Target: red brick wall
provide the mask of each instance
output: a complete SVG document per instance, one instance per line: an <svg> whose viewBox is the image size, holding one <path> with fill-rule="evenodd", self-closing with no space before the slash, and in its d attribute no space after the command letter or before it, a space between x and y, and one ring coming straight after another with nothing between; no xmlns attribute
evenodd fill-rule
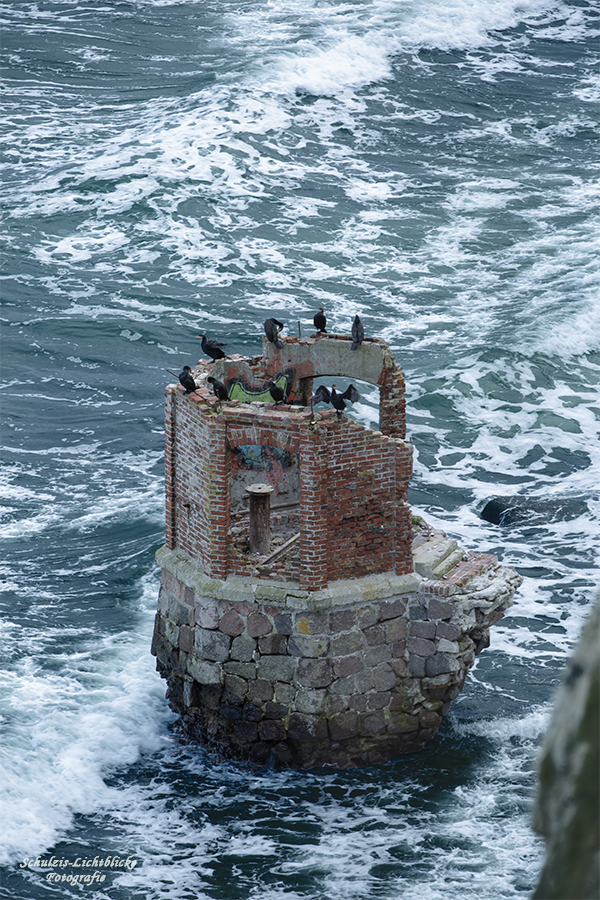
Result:
<svg viewBox="0 0 600 900"><path fill-rule="evenodd" d="M244 572L245 563L230 546L231 504L231 447L249 444L284 448L299 458L300 480L300 539L293 576L303 587L314 590L325 587L329 581L389 571L399 574L412 571L411 519L405 496L412 469L412 445L365 428L345 417L339 420L332 409L321 414L311 423L309 411L295 413L267 406L246 407L229 404L217 412L217 406L204 391L187 397L177 385L167 390L165 454L167 547L180 548L201 563L207 575L223 580L232 571Z"/></svg>

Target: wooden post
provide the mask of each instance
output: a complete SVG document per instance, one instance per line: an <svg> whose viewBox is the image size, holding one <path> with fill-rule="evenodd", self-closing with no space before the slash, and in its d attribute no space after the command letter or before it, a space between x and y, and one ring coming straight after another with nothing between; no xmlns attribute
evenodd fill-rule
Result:
<svg viewBox="0 0 600 900"><path fill-rule="evenodd" d="M251 553L268 554L270 547L270 496L274 489L270 484L257 483L246 486L246 492L249 497L249 548Z"/></svg>

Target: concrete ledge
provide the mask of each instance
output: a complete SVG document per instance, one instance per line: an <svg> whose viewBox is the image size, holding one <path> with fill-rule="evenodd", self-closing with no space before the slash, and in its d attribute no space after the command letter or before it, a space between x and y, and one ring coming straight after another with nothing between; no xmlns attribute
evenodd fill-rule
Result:
<svg viewBox="0 0 600 900"><path fill-rule="evenodd" d="M215 602L224 601L247 604L259 604L268 603L298 610L323 610L338 606L346 606L353 603L361 604L418 591L423 578L415 573L397 576L393 572L334 582L324 589L316 591L307 591L292 582L281 582L234 575L223 581L209 578L204 573L202 567L180 550L169 550L164 546L154 554L157 564L204 597Z"/></svg>

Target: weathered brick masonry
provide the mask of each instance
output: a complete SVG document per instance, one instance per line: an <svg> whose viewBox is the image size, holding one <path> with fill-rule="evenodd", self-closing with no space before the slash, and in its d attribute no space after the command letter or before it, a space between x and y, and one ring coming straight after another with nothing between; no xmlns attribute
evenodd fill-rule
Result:
<svg viewBox="0 0 600 900"><path fill-rule="evenodd" d="M489 628L510 604L520 577L488 555L467 556L447 536L413 520L406 499L412 468L412 446L404 440L404 378L383 341L373 341L351 354L347 338L334 337L326 340L288 341L279 353L270 344L261 358L198 365L195 375L201 390L186 396L178 385L167 388L165 409L166 545L156 555L163 572L153 644L159 671L168 681L168 701L180 715L183 733L233 757L298 766L368 764L420 749L436 731L452 699L457 696L477 652L489 643ZM330 410L314 413L306 406L241 402L247 396L261 396L266 381L280 374L289 400L309 398L314 377L345 374L380 386L380 432L374 432ZM248 552L245 485L264 480L273 486L271 523L274 553L262 558ZM201 385L210 370L242 399L221 404Z"/></svg>

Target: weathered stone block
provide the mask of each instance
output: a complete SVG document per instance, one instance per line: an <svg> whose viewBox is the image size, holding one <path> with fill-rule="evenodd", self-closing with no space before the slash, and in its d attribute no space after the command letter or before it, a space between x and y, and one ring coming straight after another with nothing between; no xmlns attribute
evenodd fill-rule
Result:
<svg viewBox="0 0 600 900"><path fill-rule="evenodd" d="M421 638L409 638L407 642L407 646L410 654L414 654L425 657L432 657L436 651L435 645L433 641L428 640Z"/></svg>
<svg viewBox="0 0 600 900"><path fill-rule="evenodd" d="M182 625L180 629L180 635L179 646L181 650L187 653L191 652L194 646L194 630L190 626Z"/></svg>
<svg viewBox="0 0 600 900"><path fill-rule="evenodd" d="M275 654L279 655L287 653L287 645L288 639L285 635L277 634L270 634L259 638L258 643L259 652L262 654L271 655Z"/></svg>
<svg viewBox="0 0 600 900"><path fill-rule="evenodd" d="M386 634L384 625L380 623L363 630L367 645L372 646L382 645L386 639Z"/></svg>
<svg viewBox="0 0 600 900"><path fill-rule="evenodd" d="M409 672L412 677L420 678L425 676L425 657L420 656L413 654L409 654Z"/></svg>
<svg viewBox="0 0 600 900"><path fill-rule="evenodd" d="M274 686L274 699L279 703L281 703L288 707L292 705L296 694L296 686L283 682L276 682Z"/></svg>
<svg viewBox="0 0 600 900"><path fill-rule="evenodd" d="M284 635L289 635L293 633L292 615L288 613L279 613L274 618L274 626L277 633Z"/></svg>
<svg viewBox="0 0 600 900"><path fill-rule="evenodd" d="M330 615L330 628L332 633L348 631L357 626L357 614L355 610L351 609L333 610Z"/></svg>
<svg viewBox="0 0 600 900"><path fill-rule="evenodd" d="M450 622L442 622L437 623L436 632L436 637L440 638L444 638L450 641L457 640L461 634L461 630L459 626Z"/></svg>
<svg viewBox="0 0 600 900"><path fill-rule="evenodd" d="M434 710L422 709L419 714L419 723L422 728L429 728L437 730L441 722L441 717Z"/></svg>
<svg viewBox="0 0 600 900"><path fill-rule="evenodd" d="M249 700L254 703L262 704L273 698L274 692L273 685L268 681L260 679L249 683L248 692Z"/></svg>
<svg viewBox="0 0 600 900"><path fill-rule="evenodd" d="M262 709L258 706L251 703L245 703L243 709L242 714L243 718L249 721L257 722L261 721L264 717Z"/></svg>
<svg viewBox="0 0 600 900"><path fill-rule="evenodd" d="M349 695L354 693L359 690L356 680L357 676L355 675L351 675L342 677L335 679L329 688L330 693L333 695Z"/></svg>
<svg viewBox="0 0 600 900"><path fill-rule="evenodd" d="M196 656L190 655L187 660L187 670L194 680L203 685L215 685L221 683L221 672L219 667L216 663L197 658Z"/></svg>
<svg viewBox="0 0 600 900"><path fill-rule="evenodd" d="M335 741L341 741L356 737L359 733L359 718L357 712L353 710L349 710L329 719L328 726L331 739Z"/></svg>
<svg viewBox="0 0 600 900"><path fill-rule="evenodd" d="M257 725L254 723L243 718L236 722L235 729L235 737L240 744L249 744L253 743L257 740L258 734Z"/></svg>
<svg viewBox="0 0 600 900"><path fill-rule="evenodd" d="M327 699L327 691L324 689L316 689L314 690L299 690L296 694L295 700L296 710L301 713L318 714L324 710Z"/></svg>
<svg viewBox="0 0 600 900"><path fill-rule="evenodd" d="M218 628L219 622L219 612L216 606L206 606L196 605L195 610L195 620L197 624L206 629L214 629Z"/></svg>
<svg viewBox="0 0 600 900"><path fill-rule="evenodd" d="M258 725L258 733L262 741L283 741L286 737L286 730L283 722L275 720L263 720Z"/></svg>
<svg viewBox="0 0 600 900"><path fill-rule="evenodd" d="M218 626L220 631L224 634L230 636L234 636L241 635L245 630L245 623L239 614L234 610L229 610L221 619Z"/></svg>
<svg viewBox="0 0 600 900"><path fill-rule="evenodd" d="M349 675L356 674L364 669L364 663L359 656L350 656L335 660L333 664L335 675L340 678L343 678Z"/></svg>
<svg viewBox="0 0 600 900"><path fill-rule="evenodd" d="M389 734L408 734L417 731L419 727L419 719L417 715L412 715L404 712L390 711L390 717L387 730Z"/></svg>
<svg viewBox="0 0 600 900"><path fill-rule="evenodd" d="M398 678L402 678L406 676L407 672L407 668L405 660L402 658L395 658L390 661L391 665Z"/></svg>
<svg viewBox="0 0 600 900"><path fill-rule="evenodd" d="M366 641L362 632L358 631L338 634L331 637L331 649L333 656L338 657L348 656L352 654L366 646Z"/></svg>
<svg viewBox="0 0 600 900"><path fill-rule="evenodd" d="M365 735L371 735L371 736L383 733L386 727L385 713L384 710L378 710L371 713L366 713L360 716L360 732Z"/></svg>
<svg viewBox="0 0 600 900"><path fill-rule="evenodd" d="M357 612L359 625L361 629L365 629L374 625L379 621L379 607L375 604L370 604L370 605L359 608Z"/></svg>
<svg viewBox="0 0 600 900"><path fill-rule="evenodd" d="M224 683L225 685L225 690L234 696L243 699L246 695L248 691L248 682L239 676L233 675L226 675Z"/></svg>
<svg viewBox="0 0 600 900"><path fill-rule="evenodd" d="M426 660L426 676L435 676L451 672L453 668L447 655L442 653L437 653L436 655Z"/></svg>
<svg viewBox="0 0 600 900"><path fill-rule="evenodd" d="M320 657L326 654L329 644L329 639L323 635L301 634L293 634L288 640L288 651L292 656L311 657Z"/></svg>
<svg viewBox="0 0 600 900"><path fill-rule="evenodd" d="M294 674L296 659L286 656L269 655L261 658L258 663L258 670L259 678L270 681L285 681L290 682Z"/></svg>
<svg viewBox="0 0 600 900"><path fill-rule="evenodd" d="M395 658L403 658L405 654L406 650L406 641L402 640L397 642L393 644L392 651L392 656Z"/></svg>
<svg viewBox="0 0 600 900"><path fill-rule="evenodd" d="M301 658L298 663L297 678L299 683L305 687L312 687L316 688L327 687L333 680L331 664L327 659L321 659Z"/></svg>
<svg viewBox="0 0 600 900"><path fill-rule="evenodd" d="M442 652L455 654L459 654L459 645L457 641L449 641L443 638L438 640L437 645L438 652Z"/></svg>
<svg viewBox="0 0 600 900"><path fill-rule="evenodd" d="M256 638L269 634L273 629L273 624L269 617L259 612L249 614L247 629L249 635Z"/></svg>
<svg viewBox="0 0 600 900"><path fill-rule="evenodd" d="M386 661L390 660L392 656L392 649L388 644L383 644L380 646L374 647L364 652L363 657L365 666L369 668L377 666Z"/></svg>
<svg viewBox="0 0 600 900"><path fill-rule="evenodd" d="M416 604L410 606L408 610L409 614L409 618L414 621L415 620L426 620L429 618L428 611L427 607L421 604Z"/></svg>
<svg viewBox="0 0 600 900"><path fill-rule="evenodd" d="M383 709L390 705L392 694L388 691L378 691L368 696L367 703L367 709L372 710Z"/></svg>
<svg viewBox="0 0 600 900"><path fill-rule="evenodd" d="M161 585L159 592L158 602L157 607L158 613L162 616L167 616L168 613L169 597L167 590Z"/></svg>
<svg viewBox="0 0 600 900"><path fill-rule="evenodd" d="M362 711L366 710L367 704L367 695L360 693L362 694L355 694L351 696L348 702L349 707L358 711Z"/></svg>
<svg viewBox="0 0 600 900"><path fill-rule="evenodd" d="M174 647L178 647L179 643L179 636L180 628L170 619L164 619L164 629L166 640Z"/></svg>
<svg viewBox="0 0 600 900"><path fill-rule="evenodd" d="M230 658L235 661L248 662L252 660L254 652L257 646L256 640L248 635L243 634L234 638L231 645L230 654Z"/></svg>
<svg viewBox="0 0 600 900"><path fill-rule="evenodd" d="M407 619L403 616L395 619L389 620L385 623L385 638L387 642L392 644L398 641L406 639L407 633Z"/></svg>
<svg viewBox="0 0 600 900"><path fill-rule="evenodd" d="M398 598L392 600L382 601L379 607L381 620L386 620L399 617L405 614L405 604L403 599Z"/></svg>
<svg viewBox="0 0 600 900"><path fill-rule="evenodd" d="M295 632L302 634L324 634L327 632L329 625L326 614L319 612L308 612L296 616L295 627Z"/></svg>
<svg viewBox="0 0 600 900"><path fill-rule="evenodd" d="M218 662L226 662L229 658L230 645L231 641L229 636L219 631L209 631L205 629L196 628L195 639L195 649L196 655L204 659L211 660Z"/></svg>
<svg viewBox="0 0 600 900"><path fill-rule="evenodd" d="M273 701L267 701L265 705L265 718L270 719L282 719L288 714L288 708L283 704Z"/></svg>
<svg viewBox="0 0 600 900"><path fill-rule="evenodd" d="M256 663L252 662L243 662L231 661L223 664L224 673L237 675L249 681L253 680L256 676Z"/></svg>
<svg viewBox="0 0 600 900"><path fill-rule="evenodd" d="M397 677L392 667L387 662L372 670L372 679L373 687L379 691L385 691L389 690L396 685Z"/></svg>
<svg viewBox="0 0 600 900"><path fill-rule="evenodd" d="M411 622L408 631L410 637L419 637L427 639L433 639L436 635L436 626L435 622L431 621L416 620Z"/></svg>
<svg viewBox="0 0 600 900"><path fill-rule="evenodd" d="M291 715L289 720L288 731L289 737L300 742L313 742L324 741L328 739L328 732L326 720L322 717L313 715L303 714L296 712Z"/></svg>
<svg viewBox="0 0 600 900"><path fill-rule="evenodd" d="M432 619L444 620L451 619L455 609L455 605L449 601L442 601L435 597L431 597L428 604L429 616Z"/></svg>

